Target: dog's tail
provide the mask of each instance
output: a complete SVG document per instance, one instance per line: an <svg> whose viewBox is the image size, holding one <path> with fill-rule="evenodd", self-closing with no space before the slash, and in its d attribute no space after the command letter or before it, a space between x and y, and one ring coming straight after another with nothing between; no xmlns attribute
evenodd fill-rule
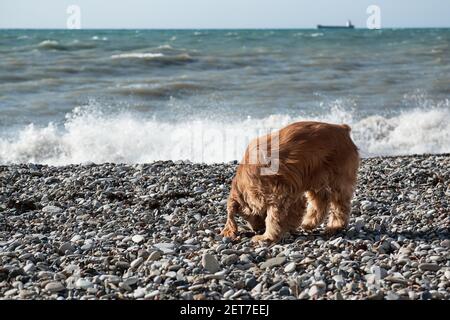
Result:
<svg viewBox="0 0 450 320"><path fill-rule="evenodd" d="M350 126L346 124L343 124L340 126L349 132L351 132L351 127Z"/></svg>
<svg viewBox="0 0 450 320"><path fill-rule="evenodd" d="M359 152L359 148L355 145L351 138L350 131L351 133L351 128L350 126L346 124L342 124L341 127L346 130L347 134L347 139L348 139L350 143L353 147L356 152L358 157L359 157L358 152Z"/></svg>

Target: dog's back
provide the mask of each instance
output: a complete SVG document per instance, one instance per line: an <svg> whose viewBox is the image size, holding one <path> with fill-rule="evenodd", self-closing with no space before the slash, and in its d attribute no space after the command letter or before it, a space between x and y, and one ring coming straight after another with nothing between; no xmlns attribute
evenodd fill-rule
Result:
<svg viewBox="0 0 450 320"><path fill-rule="evenodd" d="M341 125L309 121L292 123L273 134L260 137L252 141L247 148L243 159L238 169L237 175L242 175L243 171L253 179L273 180L278 179L282 176L286 179L290 176L295 180L301 179L302 186L306 188L314 184L323 184L319 176L330 175L330 173L349 170L351 175L359 165L358 149L350 137L351 128L347 125ZM268 175L261 176L261 169L268 165L267 159L279 160L279 167L272 177ZM258 156L265 152L269 153L265 157Z"/></svg>

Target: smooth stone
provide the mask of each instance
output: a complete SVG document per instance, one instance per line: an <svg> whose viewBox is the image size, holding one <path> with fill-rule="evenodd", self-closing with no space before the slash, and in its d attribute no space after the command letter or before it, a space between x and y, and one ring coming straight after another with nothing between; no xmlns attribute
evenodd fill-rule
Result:
<svg viewBox="0 0 450 320"><path fill-rule="evenodd" d="M284 271L286 273L290 273L296 270L296 264L295 262L291 262L289 263L285 266Z"/></svg>
<svg viewBox="0 0 450 320"><path fill-rule="evenodd" d="M122 269L127 269L131 266L130 265L128 262L124 261L117 261L119 262L115 262L117 263L115 264L117 268Z"/></svg>
<svg viewBox="0 0 450 320"><path fill-rule="evenodd" d="M413 291L409 291L408 294L409 299L412 300L417 300L418 298L418 297L417 293Z"/></svg>
<svg viewBox="0 0 450 320"><path fill-rule="evenodd" d="M24 266L23 271L26 273L30 273L36 271L36 266L32 263L28 263Z"/></svg>
<svg viewBox="0 0 450 320"><path fill-rule="evenodd" d="M420 300L428 300L432 299L432 295L429 291L425 291L421 293L420 294Z"/></svg>
<svg viewBox="0 0 450 320"><path fill-rule="evenodd" d="M61 245L58 250L60 254L64 255L67 254L71 254L75 251L75 247L73 246L71 242L66 242Z"/></svg>
<svg viewBox="0 0 450 320"><path fill-rule="evenodd" d="M252 263L251 258L251 256L247 254L243 254L239 257L239 261L244 264L247 264Z"/></svg>
<svg viewBox="0 0 450 320"><path fill-rule="evenodd" d="M371 284L374 284L379 280L375 274L368 274L364 276L367 282L367 283Z"/></svg>
<svg viewBox="0 0 450 320"><path fill-rule="evenodd" d="M342 275L336 275L334 276L333 277L334 282L335 280L335 284L336 288L341 289L344 285L345 284L344 279Z"/></svg>
<svg viewBox="0 0 450 320"><path fill-rule="evenodd" d="M60 213L64 210L61 208L56 206L52 206L51 205L47 206L41 209L45 213L55 214Z"/></svg>
<svg viewBox="0 0 450 320"><path fill-rule="evenodd" d="M135 235L130 239L134 242L138 244L144 241L144 237L141 235Z"/></svg>
<svg viewBox="0 0 450 320"><path fill-rule="evenodd" d="M153 280L154 283L157 284L161 284L163 280L161 276L156 276Z"/></svg>
<svg viewBox="0 0 450 320"><path fill-rule="evenodd" d="M355 229L358 233L359 232L364 228L365 224L365 220L362 218L357 218L355 221Z"/></svg>
<svg viewBox="0 0 450 320"><path fill-rule="evenodd" d="M386 300L399 300L400 298L400 296L392 292L388 292L388 293L385 297Z"/></svg>
<svg viewBox="0 0 450 320"><path fill-rule="evenodd" d="M75 235L69 240L72 242L78 242L76 241L81 240L82 237L79 235Z"/></svg>
<svg viewBox="0 0 450 320"><path fill-rule="evenodd" d="M397 283L405 285L409 284L408 283L408 282L403 276L395 275L390 275L385 278L386 281L389 281L393 283Z"/></svg>
<svg viewBox="0 0 450 320"><path fill-rule="evenodd" d="M223 237L222 240L223 243L226 244L233 242L232 241L232 239L228 237Z"/></svg>
<svg viewBox="0 0 450 320"><path fill-rule="evenodd" d="M189 239L183 242L186 244L191 245L196 244L198 243L197 239L193 238Z"/></svg>
<svg viewBox="0 0 450 320"><path fill-rule="evenodd" d="M45 289L47 291L52 292L50 293L55 293L63 291L66 289L64 285L62 283L58 282L50 282L46 284Z"/></svg>
<svg viewBox="0 0 450 320"><path fill-rule="evenodd" d="M18 289L16 288L12 288L14 289L6 290L8 291L4 292L4 296L7 297L15 296L18 292Z"/></svg>
<svg viewBox="0 0 450 320"><path fill-rule="evenodd" d="M334 298L336 300L344 300L344 298L341 292L339 291L335 293Z"/></svg>
<svg viewBox="0 0 450 320"><path fill-rule="evenodd" d="M261 282L259 283L250 291L254 294L260 294L262 292L263 288L263 283Z"/></svg>
<svg viewBox="0 0 450 320"><path fill-rule="evenodd" d="M281 257L277 257L269 259L262 263L260 266L261 269L265 269L270 268L284 264L286 260L286 257L282 256Z"/></svg>
<svg viewBox="0 0 450 320"><path fill-rule="evenodd" d="M133 297L137 299L139 298L143 298L144 297L146 292L145 288L137 288L133 293Z"/></svg>
<svg viewBox="0 0 450 320"><path fill-rule="evenodd" d="M220 265L216 258L212 255L208 253L205 253L202 258L202 265L207 271L211 273L215 273L219 271L220 269Z"/></svg>
<svg viewBox="0 0 450 320"><path fill-rule="evenodd" d="M330 244L334 246L338 246L345 241L342 237L339 237L333 240L329 241L329 245Z"/></svg>
<svg viewBox="0 0 450 320"><path fill-rule="evenodd" d="M131 287L131 286L124 282L122 282L119 284L119 288L123 289L124 290L130 292L134 290Z"/></svg>
<svg viewBox="0 0 450 320"><path fill-rule="evenodd" d="M361 206L361 209L364 211L370 210L374 208L375 208L375 207L374 203L373 203L369 201L365 200L360 202Z"/></svg>
<svg viewBox="0 0 450 320"><path fill-rule="evenodd" d="M117 285L121 280L122 279L118 276L114 275L103 275L101 276L100 277L100 281L108 281L110 283L115 284Z"/></svg>
<svg viewBox="0 0 450 320"><path fill-rule="evenodd" d="M418 266L420 270L425 271L430 271L434 272L440 270L441 268L442 267L437 264L431 263L422 263Z"/></svg>
<svg viewBox="0 0 450 320"><path fill-rule="evenodd" d="M92 249L93 248L93 244L92 242L88 242L88 243L83 244L80 249L84 251L87 251Z"/></svg>
<svg viewBox="0 0 450 320"><path fill-rule="evenodd" d="M305 300L310 298L309 291L309 289L307 289L301 293L300 294L298 297L299 300Z"/></svg>
<svg viewBox="0 0 450 320"><path fill-rule="evenodd" d="M223 244L219 244L215 249L216 252L218 253L225 249L227 246L228 245L221 243Z"/></svg>
<svg viewBox="0 0 450 320"><path fill-rule="evenodd" d="M183 292L181 295L181 298L184 300L193 300L193 296L192 292L188 291L187 292Z"/></svg>
<svg viewBox="0 0 450 320"><path fill-rule="evenodd" d="M161 259L162 256L162 252L160 251L153 251L149 256L147 259L147 261L156 261L160 259Z"/></svg>
<svg viewBox="0 0 450 320"><path fill-rule="evenodd" d="M450 248L450 240L448 239L444 240L439 244L443 247L446 248Z"/></svg>
<svg viewBox="0 0 450 320"><path fill-rule="evenodd" d="M224 293L223 298L226 299L230 298L234 293L234 291L235 290L232 289L228 290L228 291Z"/></svg>
<svg viewBox="0 0 450 320"><path fill-rule="evenodd" d="M75 287L78 289L87 290L89 288L93 287L93 284L88 280L83 278L79 278L75 283Z"/></svg>
<svg viewBox="0 0 450 320"><path fill-rule="evenodd" d="M242 295L242 294L244 291L245 290L241 289L239 290L230 297L230 299L235 299Z"/></svg>
<svg viewBox="0 0 450 320"><path fill-rule="evenodd" d="M159 290L155 290L149 293L150 294L145 295L145 298L150 298L148 299L154 298L160 294L160 291Z"/></svg>
<svg viewBox="0 0 450 320"><path fill-rule="evenodd" d="M24 299L31 297L34 293L33 291L24 289L19 291L19 296Z"/></svg>
<svg viewBox="0 0 450 320"><path fill-rule="evenodd" d="M165 276L172 279L177 277L177 273L173 271L168 271L170 272L165 273Z"/></svg>
<svg viewBox="0 0 450 320"><path fill-rule="evenodd" d="M321 295L322 290L318 287L319 286L314 285L309 289L308 293L310 297L316 297L320 295Z"/></svg>
<svg viewBox="0 0 450 320"><path fill-rule="evenodd" d="M227 255L222 258L221 263L224 265L231 265L235 263L239 260L239 257L235 254L229 254L231 255Z"/></svg>
<svg viewBox="0 0 450 320"><path fill-rule="evenodd" d="M379 280L384 279L387 275L387 270L381 267L377 266L372 266L370 269L371 273L375 275L378 281Z"/></svg>
<svg viewBox="0 0 450 320"><path fill-rule="evenodd" d="M281 296L287 296L291 295L291 293L289 287L285 286L283 287L279 290L280 297Z"/></svg>
<svg viewBox="0 0 450 320"><path fill-rule="evenodd" d="M172 243L157 243L153 245L155 247L161 251L166 254L171 254L175 252L175 245Z"/></svg>
<svg viewBox="0 0 450 320"><path fill-rule="evenodd" d="M384 298L384 293L381 291L379 291L367 297L367 300L383 300Z"/></svg>
<svg viewBox="0 0 450 320"><path fill-rule="evenodd" d="M276 283L270 287L269 288L268 290L269 292L274 291L278 291L282 288L284 281L283 279L282 281L280 281Z"/></svg>
<svg viewBox="0 0 450 320"><path fill-rule="evenodd" d="M130 266L132 269L136 269L137 268L142 264L144 259L141 257L140 257L136 259L131 262Z"/></svg>
<svg viewBox="0 0 450 320"><path fill-rule="evenodd" d="M258 284L256 279L253 275L252 277L246 279L245 282L245 287L247 290L251 290L256 287L257 283Z"/></svg>
<svg viewBox="0 0 450 320"><path fill-rule="evenodd" d="M336 275L331 278L337 283L342 282L340 283L344 282L343 276L341 275Z"/></svg>
<svg viewBox="0 0 450 320"><path fill-rule="evenodd" d="M123 279L123 283L129 286L132 286L136 284L139 280L139 278L135 276L131 277L130 277Z"/></svg>
<svg viewBox="0 0 450 320"><path fill-rule="evenodd" d="M444 275L449 281L450 279L450 270L446 270L448 271L445 271Z"/></svg>

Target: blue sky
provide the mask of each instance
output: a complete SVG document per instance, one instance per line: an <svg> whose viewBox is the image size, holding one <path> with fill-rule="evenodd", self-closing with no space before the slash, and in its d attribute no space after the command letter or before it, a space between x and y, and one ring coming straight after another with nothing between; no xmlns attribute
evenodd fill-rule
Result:
<svg viewBox="0 0 450 320"><path fill-rule="evenodd" d="M381 8L381 27L450 27L450 0L444 0L317 0L128 0L122 1L98 0L0 0L0 28L65 28L67 16L66 10L69 5L78 5L81 10L81 28L253 28L313 28L318 24L344 24L348 18L358 27L365 27L368 16L366 10L369 5L376 4Z"/></svg>

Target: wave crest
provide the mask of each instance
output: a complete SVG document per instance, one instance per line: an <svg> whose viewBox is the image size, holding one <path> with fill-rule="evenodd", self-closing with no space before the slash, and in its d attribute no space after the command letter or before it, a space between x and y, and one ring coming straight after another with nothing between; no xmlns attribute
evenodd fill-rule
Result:
<svg viewBox="0 0 450 320"><path fill-rule="evenodd" d="M155 119L144 119L138 115L127 112L108 114L101 111L78 108L67 116L63 128L59 128L51 123L45 127L30 125L20 130L10 138L0 138L0 163L24 163L28 162L60 165L89 162L143 163L158 160L188 160L207 163L224 162L241 158L247 144L251 138L266 133L268 129L277 129L295 121L312 120L351 124L353 138L360 149L363 157L379 155L397 155L450 152L450 112L449 108L421 109L405 112L393 117L371 116L356 120L351 112L335 107L326 117L292 117L288 115L274 115L261 119L247 119L240 121L184 120L176 123L162 122Z"/></svg>
<svg viewBox="0 0 450 320"><path fill-rule="evenodd" d="M160 53L121 53L123 54L112 55L111 58L114 59L151 59L164 57L164 54Z"/></svg>

